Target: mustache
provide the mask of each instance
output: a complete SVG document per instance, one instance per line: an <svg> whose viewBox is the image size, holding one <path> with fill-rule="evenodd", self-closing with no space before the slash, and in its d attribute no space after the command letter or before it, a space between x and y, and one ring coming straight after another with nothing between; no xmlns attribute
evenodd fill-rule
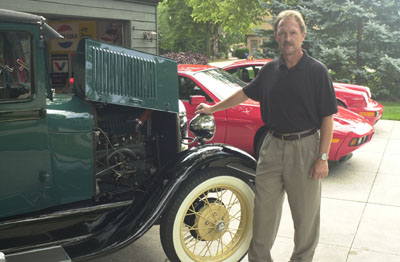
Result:
<svg viewBox="0 0 400 262"><path fill-rule="evenodd" d="M293 43L288 41L286 41L282 44L285 46L293 46Z"/></svg>

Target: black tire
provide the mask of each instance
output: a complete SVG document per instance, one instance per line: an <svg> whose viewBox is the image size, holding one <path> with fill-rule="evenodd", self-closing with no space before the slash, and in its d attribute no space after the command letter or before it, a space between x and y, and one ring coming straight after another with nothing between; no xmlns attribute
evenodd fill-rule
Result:
<svg viewBox="0 0 400 262"><path fill-rule="evenodd" d="M170 261L175 262L199 262L235 262L240 261L246 255L252 235L252 218L254 202L254 190L249 181L231 174L228 168L209 168L196 173L193 180L186 181L179 189L163 217L160 226L160 235L163 248Z"/></svg>

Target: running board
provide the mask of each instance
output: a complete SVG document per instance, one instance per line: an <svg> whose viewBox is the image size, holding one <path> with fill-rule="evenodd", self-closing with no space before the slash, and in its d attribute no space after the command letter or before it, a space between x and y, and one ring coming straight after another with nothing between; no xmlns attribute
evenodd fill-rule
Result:
<svg viewBox="0 0 400 262"><path fill-rule="evenodd" d="M61 246L56 246L52 247L32 250L24 252L9 254L2 257L2 253L0 251L0 262L26 262L31 261L31 262L35 261L46 262L72 262L68 255L65 251Z"/></svg>

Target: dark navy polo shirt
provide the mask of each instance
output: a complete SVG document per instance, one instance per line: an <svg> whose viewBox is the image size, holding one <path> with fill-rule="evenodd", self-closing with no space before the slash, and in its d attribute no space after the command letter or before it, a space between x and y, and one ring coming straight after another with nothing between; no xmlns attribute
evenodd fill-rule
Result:
<svg viewBox="0 0 400 262"><path fill-rule="evenodd" d="M282 56L278 59L271 61L263 66L254 80L249 83L244 89L244 93L250 98L260 102L262 119L267 126L273 130L283 133L290 133L299 132L314 128L320 128L323 117L332 115L337 112L337 106L335 93L331 79L326 66L317 60L309 56L305 50L302 50L304 54L298 63L293 67L288 69Z"/></svg>

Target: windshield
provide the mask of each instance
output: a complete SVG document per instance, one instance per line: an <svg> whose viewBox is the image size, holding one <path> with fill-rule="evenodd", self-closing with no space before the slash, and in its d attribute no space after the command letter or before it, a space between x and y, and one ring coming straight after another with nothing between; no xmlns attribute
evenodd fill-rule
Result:
<svg viewBox="0 0 400 262"><path fill-rule="evenodd" d="M18 100L30 98L33 94L31 75L32 40L30 34L26 32L0 31L0 100Z"/></svg>
<svg viewBox="0 0 400 262"><path fill-rule="evenodd" d="M220 100L222 100L228 97L234 93L238 90L244 87L247 84L242 81L221 69L217 69L206 70L195 73L195 78L211 92Z"/></svg>

